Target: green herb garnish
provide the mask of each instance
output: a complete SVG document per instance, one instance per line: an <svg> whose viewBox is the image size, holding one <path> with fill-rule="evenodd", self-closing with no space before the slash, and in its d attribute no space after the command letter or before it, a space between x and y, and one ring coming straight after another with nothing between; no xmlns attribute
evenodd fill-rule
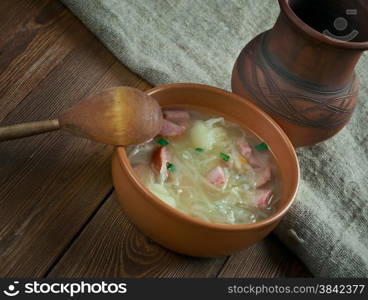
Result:
<svg viewBox="0 0 368 300"><path fill-rule="evenodd" d="M159 138L157 141L157 143L161 145L161 146L165 146L169 145L169 142L163 138Z"/></svg>
<svg viewBox="0 0 368 300"><path fill-rule="evenodd" d="M176 170L175 166L171 163L167 163L167 169L171 171L176 171Z"/></svg>
<svg viewBox="0 0 368 300"><path fill-rule="evenodd" d="M268 146L267 144L263 142L264 143L261 143L255 146L255 149L260 152L263 152L268 150Z"/></svg>
<svg viewBox="0 0 368 300"><path fill-rule="evenodd" d="M195 148L195 150L197 153L201 153L204 152L204 149L200 148Z"/></svg>
<svg viewBox="0 0 368 300"><path fill-rule="evenodd" d="M229 161L230 157L230 156L222 152L220 154L220 158L221 158L225 161Z"/></svg>

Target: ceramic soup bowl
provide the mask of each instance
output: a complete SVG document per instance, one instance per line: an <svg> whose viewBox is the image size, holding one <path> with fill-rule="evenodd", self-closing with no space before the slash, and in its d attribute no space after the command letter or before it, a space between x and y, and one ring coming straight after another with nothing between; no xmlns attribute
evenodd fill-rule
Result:
<svg viewBox="0 0 368 300"><path fill-rule="evenodd" d="M192 256L209 257L226 255L247 247L262 239L272 231L289 209L295 197L299 182L299 164L293 146L284 132L270 117L249 101L229 92L213 87L196 84L170 84L151 89L147 93L155 98L163 108L188 108L192 110L204 110L223 117L228 120L239 124L244 128L252 132L268 144L275 158L279 173L281 184L281 196L278 202L276 211L265 219L248 225L229 225L208 223L187 215L166 204L147 190L135 174L129 161L124 147L117 147L113 155L112 168L113 182L120 202L126 214L131 220L144 234L161 245L176 252Z"/></svg>

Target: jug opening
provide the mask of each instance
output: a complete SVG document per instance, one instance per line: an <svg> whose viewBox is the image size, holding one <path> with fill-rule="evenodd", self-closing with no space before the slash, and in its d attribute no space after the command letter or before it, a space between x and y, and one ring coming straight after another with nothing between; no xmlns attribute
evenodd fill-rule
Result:
<svg viewBox="0 0 368 300"><path fill-rule="evenodd" d="M289 0L290 7L297 16L306 24L317 31L332 38L342 41L354 43L368 42L368 3L364 0L293 0Z"/></svg>

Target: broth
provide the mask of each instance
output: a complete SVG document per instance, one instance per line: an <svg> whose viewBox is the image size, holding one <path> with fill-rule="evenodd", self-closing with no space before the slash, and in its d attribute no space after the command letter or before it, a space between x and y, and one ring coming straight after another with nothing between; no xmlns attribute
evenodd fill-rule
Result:
<svg viewBox="0 0 368 300"><path fill-rule="evenodd" d="M256 222L267 217L275 210L279 197L280 183L275 161L268 146L248 131L244 130L238 125L228 121L223 118L196 111L164 111L165 123L159 136L144 144L127 147L128 157L138 177L150 192L169 205L189 215L211 223L230 224L247 224Z"/></svg>

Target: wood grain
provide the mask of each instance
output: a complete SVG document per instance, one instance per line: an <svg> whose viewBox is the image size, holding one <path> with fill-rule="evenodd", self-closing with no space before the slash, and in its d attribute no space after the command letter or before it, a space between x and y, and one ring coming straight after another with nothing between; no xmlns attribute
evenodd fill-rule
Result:
<svg viewBox="0 0 368 300"><path fill-rule="evenodd" d="M0 276L43 276L61 254L111 189L110 166L111 147L56 133L0 144ZM40 81L30 81L30 93L25 93L15 103L4 102L13 97L1 98L4 117L2 125L49 118L78 101L87 94L102 88L120 84L139 85L141 80L133 75L121 76L126 68L116 64L116 60L80 22L74 19L75 24L64 35L69 44L67 48L60 48L58 53L65 59L60 60L56 57L50 58L49 62L52 68L48 74L43 71ZM2 82L10 79L10 70L6 67L1 69ZM32 48L26 47L25 53L19 53L13 60L20 56L27 57ZM23 66L26 72L35 65ZM18 11L25 15L27 11ZM13 80L19 80L16 75Z"/></svg>
<svg viewBox="0 0 368 300"><path fill-rule="evenodd" d="M106 202L67 253L50 273L50 277L162 277L215 277L221 268L226 258L210 259L200 259L179 255L163 248L151 241L138 231L125 215L114 193Z"/></svg>
<svg viewBox="0 0 368 300"><path fill-rule="evenodd" d="M149 241L133 226L124 214L112 193L110 171L111 147L57 133L49 133L44 135L0 144L0 277L15 277L70 276L100 277L104 276L119 277L196 277L293 276L306 274L305 267L279 241L272 237L229 258L207 259L196 259L175 254ZM59 2L48 0L2 0L0 6L0 125L9 125L21 122L53 118L85 96L106 87L121 85L133 86L144 90L150 88L149 84L128 70Z"/></svg>
<svg viewBox="0 0 368 300"><path fill-rule="evenodd" d="M235 254L230 257L224 267L220 272L219 277L231 278L254 277L266 278L283 277L311 277L310 273L300 261L295 257L293 253L277 240L277 238L272 234L265 239L247 249Z"/></svg>
<svg viewBox="0 0 368 300"><path fill-rule="evenodd" d="M140 233L128 219L122 210L114 193L106 202L93 219L50 273L48 277L150 277L163 278L172 277L222 277L226 278L259 277L310 277L311 275L295 256L272 235L253 246L229 257L223 257L211 259L194 258L176 254L159 246Z"/></svg>
<svg viewBox="0 0 368 300"><path fill-rule="evenodd" d="M0 122L19 103L23 100L32 89L36 85L49 74L52 69L62 61L64 57L83 41L83 37L88 33L64 7L55 1L35 1L31 6L30 1L11 1L11 7L17 7L17 12L8 23L5 29L1 31L0 46L0 96L1 100L0 107ZM2 19L8 16L5 5L10 1L5 1L0 3L0 18ZM74 24L74 27L67 31L67 29ZM77 38L82 35L81 39Z"/></svg>

